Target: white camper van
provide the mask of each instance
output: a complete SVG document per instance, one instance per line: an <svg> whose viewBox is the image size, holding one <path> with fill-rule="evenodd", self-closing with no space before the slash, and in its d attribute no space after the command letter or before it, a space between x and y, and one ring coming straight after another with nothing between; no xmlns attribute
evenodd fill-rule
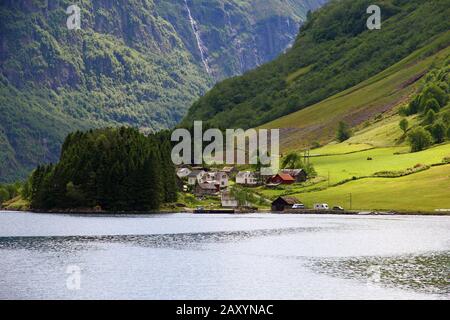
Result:
<svg viewBox="0 0 450 320"><path fill-rule="evenodd" d="M315 210L329 210L329 205L327 204L315 204L314 207Z"/></svg>

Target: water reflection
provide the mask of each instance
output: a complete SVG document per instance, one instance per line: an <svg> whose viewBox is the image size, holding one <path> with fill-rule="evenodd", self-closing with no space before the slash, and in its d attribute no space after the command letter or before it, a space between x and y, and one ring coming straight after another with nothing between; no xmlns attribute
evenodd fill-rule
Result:
<svg viewBox="0 0 450 320"><path fill-rule="evenodd" d="M45 237L0 237L0 249L7 249L11 250L20 249L31 250L45 252L70 252L82 250L92 250L99 244L120 244L151 248L167 248L180 250L191 249L201 249L204 244L219 243L239 242L256 238L294 234L304 232L316 232L332 228L321 227L314 228L310 227L304 228L298 228L288 228L224 232L187 233L175 234L137 235L86 236Z"/></svg>

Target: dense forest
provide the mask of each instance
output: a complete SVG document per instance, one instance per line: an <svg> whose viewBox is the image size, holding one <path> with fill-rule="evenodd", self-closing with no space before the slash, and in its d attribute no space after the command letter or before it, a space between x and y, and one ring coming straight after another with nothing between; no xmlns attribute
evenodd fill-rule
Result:
<svg viewBox="0 0 450 320"><path fill-rule="evenodd" d="M203 97L194 103L183 123L188 124L195 120L204 120L215 126L227 128L236 127L248 128L258 126L316 103L357 84L375 75L431 42L437 36L450 29L449 17L450 11L447 0L387 0L383 1L361 0L343 0L331 2L320 10L309 14L307 22L303 26L293 48L274 61L241 76L226 80L218 84ZM368 30L366 23L369 16L366 12L368 5L376 4L380 6L382 15L382 30Z"/></svg>
<svg viewBox="0 0 450 320"><path fill-rule="evenodd" d="M419 120L417 125L410 127L410 124L406 118L402 119L399 126L407 135L412 151L420 151L432 145L441 143L450 138L450 57L448 57L442 66L436 66L426 75L424 83L417 94L413 98L409 105L400 109L400 114L407 116L417 115Z"/></svg>
<svg viewBox="0 0 450 320"><path fill-rule="evenodd" d="M84 132L78 131L69 135L63 145L60 160L57 164L43 165L37 167L32 174L23 193L30 200L31 208L36 209L94 208L98 210L119 211L145 211L158 209L163 203L174 202L177 198L177 189L175 169L170 158L171 149L170 136L168 132L162 132L155 135L146 136L135 129L122 127L118 128L101 129Z"/></svg>

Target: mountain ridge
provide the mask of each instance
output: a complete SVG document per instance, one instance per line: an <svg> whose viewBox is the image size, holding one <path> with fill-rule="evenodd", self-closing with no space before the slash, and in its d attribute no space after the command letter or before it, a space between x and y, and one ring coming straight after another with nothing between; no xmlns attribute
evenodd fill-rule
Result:
<svg viewBox="0 0 450 320"><path fill-rule="evenodd" d="M388 68L415 51L425 46L435 37L449 29L448 17L450 9L444 0L425 1L411 1L395 0L385 1L351 0L332 1L312 14L302 28L293 47L275 60L245 74L219 83L203 97L196 101L183 121L184 126L195 120L205 120L210 126L247 128L259 126L281 117L315 104L356 85ZM366 12L368 5L376 4L380 6L383 18L381 30L367 30L366 20L369 16ZM344 16L346 23L341 23Z"/></svg>

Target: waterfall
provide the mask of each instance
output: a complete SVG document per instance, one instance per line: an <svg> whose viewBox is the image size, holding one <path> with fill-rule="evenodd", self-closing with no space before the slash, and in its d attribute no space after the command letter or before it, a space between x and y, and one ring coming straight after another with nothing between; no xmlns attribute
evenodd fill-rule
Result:
<svg viewBox="0 0 450 320"><path fill-rule="evenodd" d="M245 64L243 56L244 52L244 50L241 45L241 41L239 38L239 34L237 30L233 27L230 15L228 11L226 9L224 4L223 10L225 13L227 24L230 31L229 36L235 46L236 50L238 54L238 58L240 67L240 72L244 74L245 68Z"/></svg>
<svg viewBox="0 0 450 320"><path fill-rule="evenodd" d="M208 63L207 53L207 49L202 42L200 33L197 22L195 21L193 17L187 1L188 0L184 0L186 9L187 9L188 14L191 26L196 39L198 50L199 48L201 59L202 61L207 73L211 76L211 70Z"/></svg>

